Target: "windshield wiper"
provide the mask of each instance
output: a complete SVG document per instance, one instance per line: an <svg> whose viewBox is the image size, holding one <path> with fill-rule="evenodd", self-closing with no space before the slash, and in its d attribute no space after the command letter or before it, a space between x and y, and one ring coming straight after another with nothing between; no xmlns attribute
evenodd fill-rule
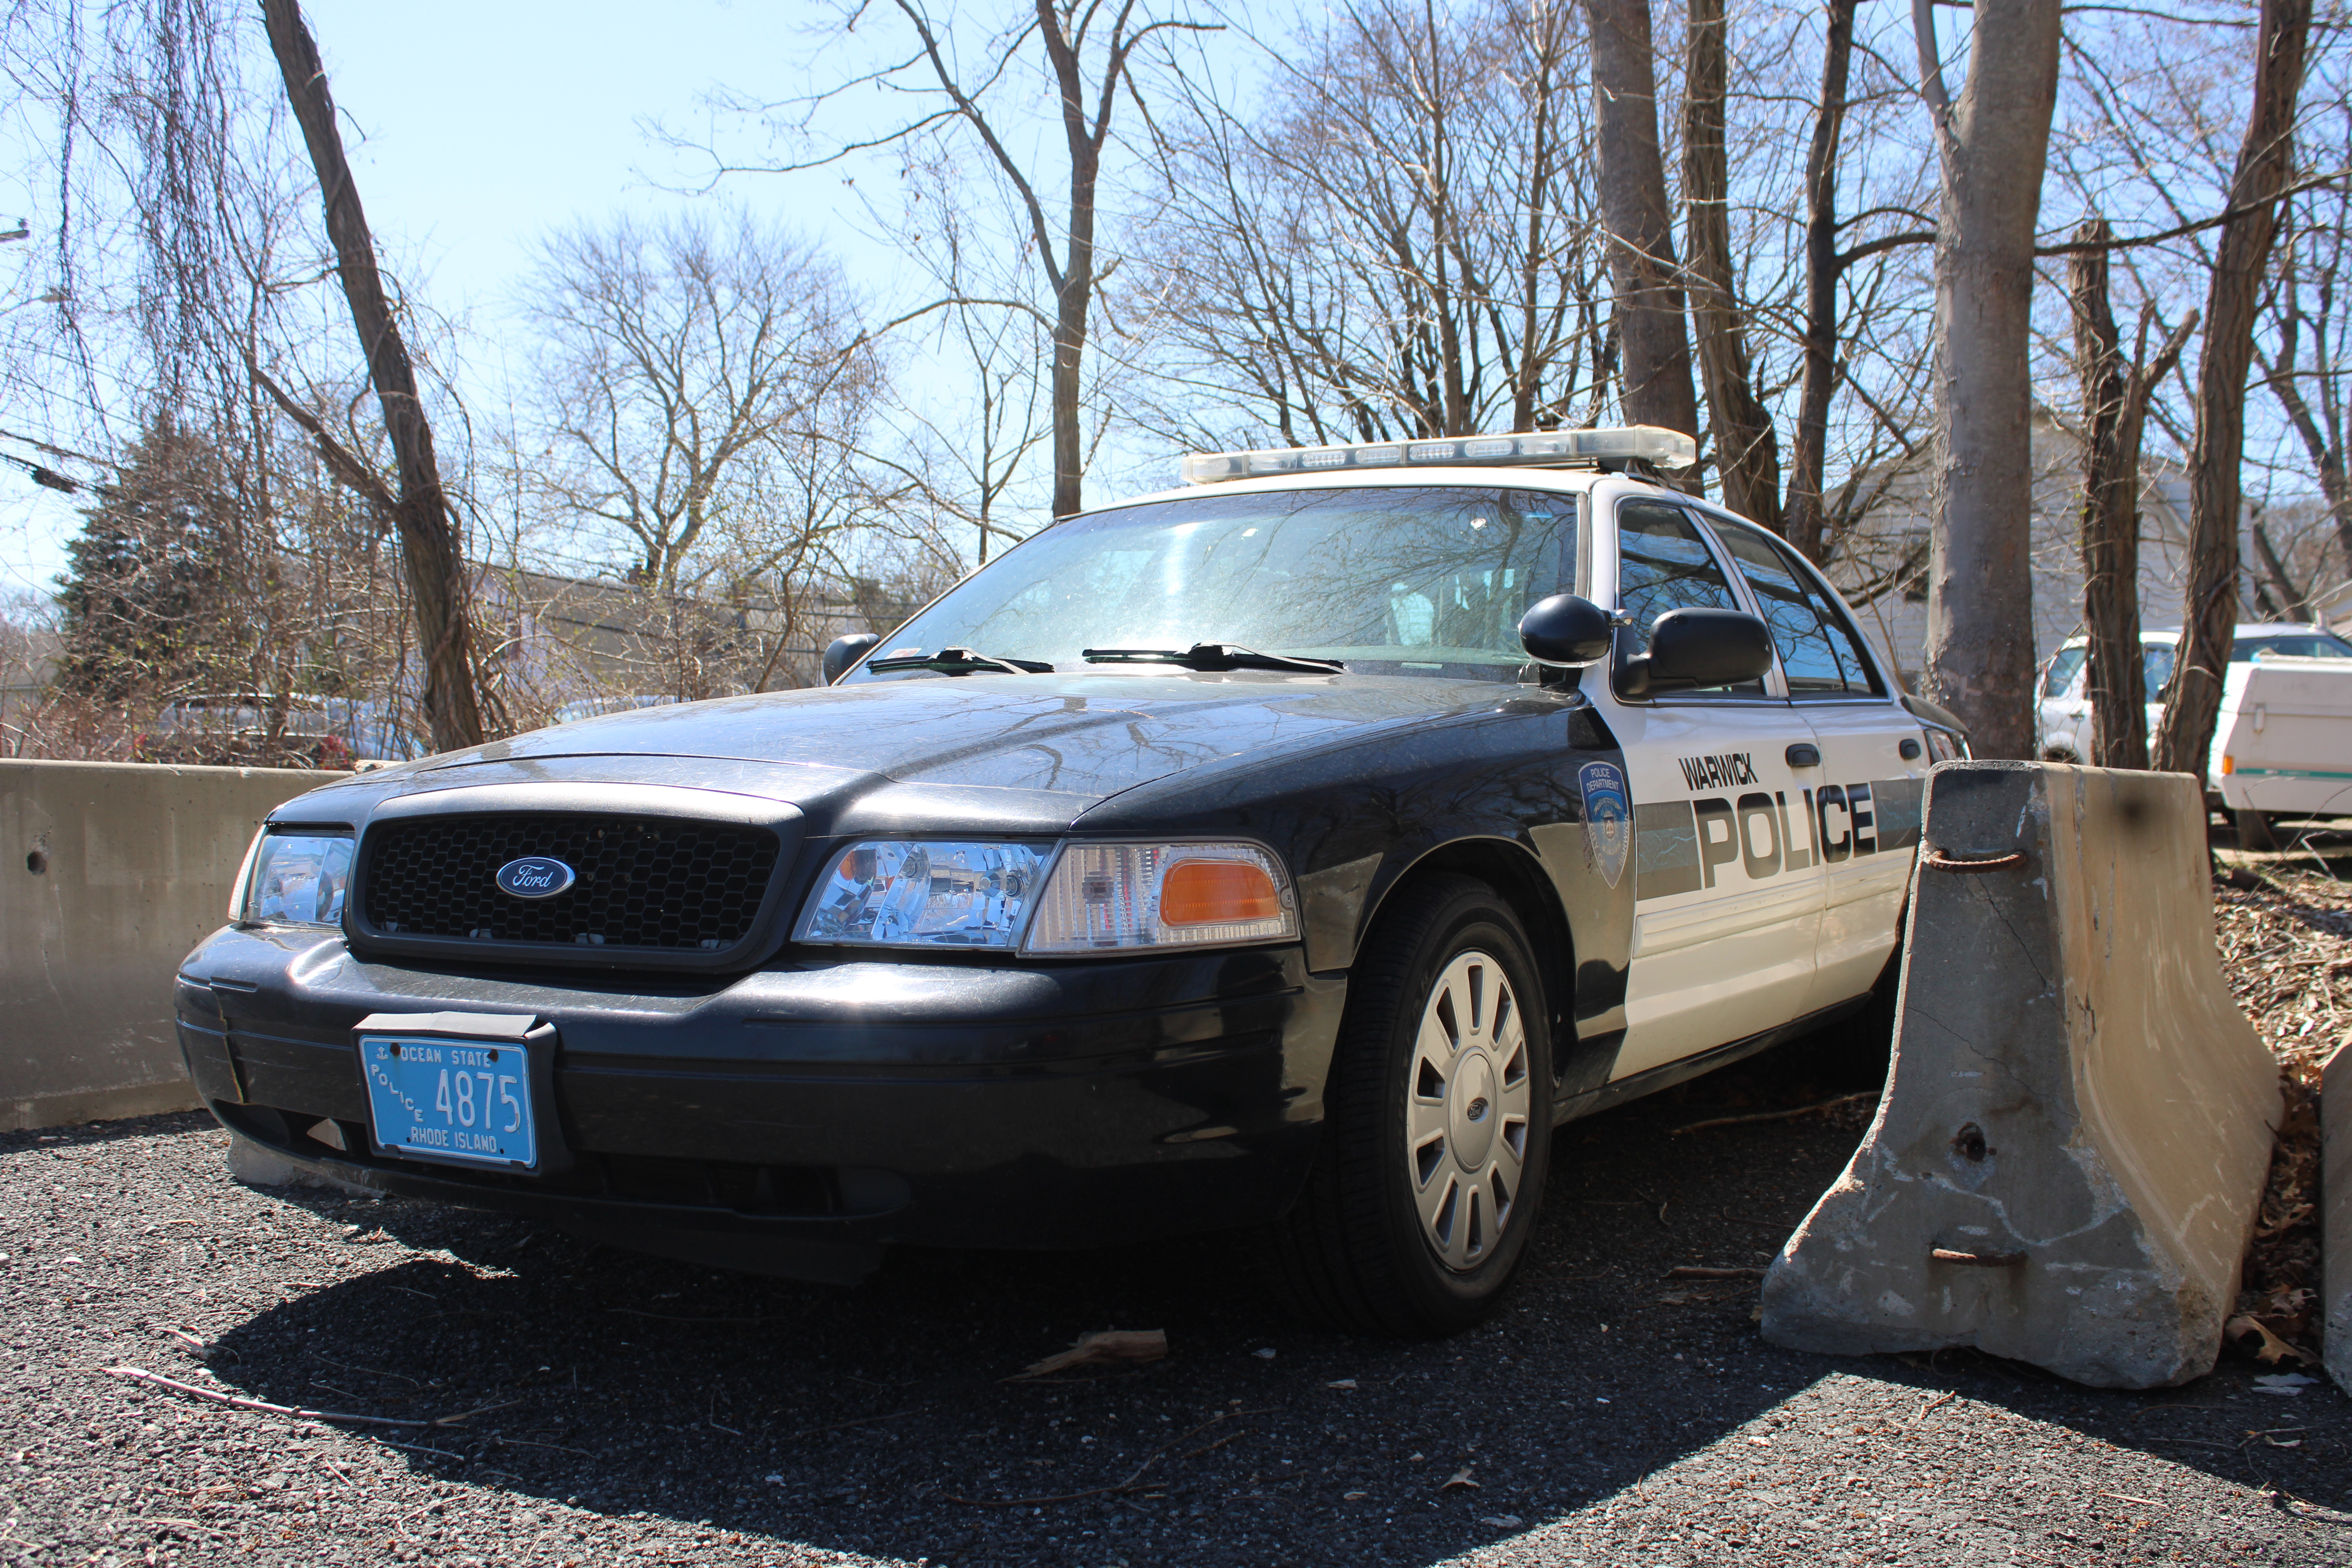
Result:
<svg viewBox="0 0 2352 1568"><path fill-rule="evenodd" d="M950 647L930 654L896 657L868 660L864 668L877 673L920 669L953 676L962 676L983 672L1008 673L1051 673L1055 668L1049 663L986 656L966 647Z"/></svg>
<svg viewBox="0 0 2352 1568"><path fill-rule="evenodd" d="M1230 644L1200 643L1186 650L1135 648L1089 648L1081 651L1088 663L1171 663L1200 671L1221 671L1246 668L1330 674L1345 672L1343 661L1264 653Z"/></svg>

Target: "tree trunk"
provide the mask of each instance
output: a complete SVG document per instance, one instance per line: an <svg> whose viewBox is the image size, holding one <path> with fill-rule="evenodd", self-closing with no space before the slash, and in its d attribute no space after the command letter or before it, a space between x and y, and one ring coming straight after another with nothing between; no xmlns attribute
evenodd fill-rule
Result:
<svg viewBox="0 0 2352 1568"><path fill-rule="evenodd" d="M1096 204L1103 140L1119 79L1118 45L1105 78L1100 127L1088 125L1077 47L1067 33L1055 0L1035 0L1035 14L1056 82L1070 166L1067 227L1062 268L1055 278L1056 306L1049 392L1055 475L1052 510L1055 519L1074 515L1081 510L1085 447L1080 397L1084 352L1087 342L1095 271Z"/></svg>
<svg viewBox="0 0 2352 1568"><path fill-rule="evenodd" d="M2250 531L2263 572L2275 595L2280 618L2291 621L2304 621L2309 618L2309 594L2296 584L2278 553L2263 522L2256 521L2252 524Z"/></svg>
<svg viewBox="0 0 2352 1568"><path fill-rule="evenodd" d="M2244 400L2261 291L2276 228L2276 196L2290 174L2292 129L2303 75L2311 0L2263 0L2253 104L2227 200L2233 216L2222 226L2209 288L2190 472L2189 584L2182 638L2155 749L2154 767L2204 777L2238 615Z"/></svg>
<svg viewBox="0 0 2352 1568"><path fill-rule="evenodd" d="M1598 184L1603 217L1611 237L1609 251L1619 342L1622 414L1629 423L1663 426L1696 437L1698 423L1682 288L1673 243L1658 124L1649 0L1584 0L1591 27L1597 126ZM1699 484L1694 468L1679 481L1696 491Z"/></svg>
<svg viewBox="0 0 2352 1568"><path fill-rule="evenodd" d="M398 485L392 518L398 531L424 667L422 703L435 748L443 751L482 742L485 733L473 673L463 559L409 356L384 292L367 222L344 154L326 75L296 0L262 0L266 26L295 117L301 127L322 195L326 229L337 254L341 281L395 458Z"/></svg>
<svg viewBox="0 0 2352 1568"><path fill-rule="evenodd" d="M1084 351L1087 336L1091 280L1066 279L1053 336L1053 357L1048 382L1054 463L1053 514L1056 519L1074 515L1082 510L1082 485L1085 468L1084 432L1080 394Z"/></svg>
<svg viewBox="0 0 2352 1568"><path fill-rule="evenodd" d="M2079 546L2084 578L2084 618L2089 638L2087 687L2093 706L2094 738L2087 762L2111 768L2145 769L2147 762L2138 598L2137 453L2124 454L2119 431L2126 393L2126 376L2109 297L2109 262L2105 249L2080 251L2069 262L2069 292L2084 417L2084 496L2080 518ZM2083 224L2074 237L2084 244L2105 246L2112 232L2103 218Z"/></svg>
<svg viewBox="0 0 2352 1568"><path fill-rule="evenodd" d="M1927 694L1952 710L1969 725L1974 754L1990 758L2032 756L2034 660L2030 568L2032 391L2029 363L2034 230L2055 95L2060 35L2059 0L1977 0L1966 85L1957 104L1948 100L1936 57L1930 0L1913 0L1923 83L1938 142L1941 197L1935 259L1935 378L1937 416L1934 437Z"/></svg>
<svg viewBox="0 0 2352 1568"><path fill-rule="evenodd" d="M1840 376L1836 356L1839 331L1838 292L1844 266L1838 248L1837 178L1843 123L1846 107L1857 0L1829 0L1822 94L1806 163L1808 212L1805 238L1807 300L1800 397L1789 467L1783 531L1793 545L1814 564L1824 564L1828 547L1823 494L1828 417Z"/></svg>
<svg viewBox="0 0 2352 1568"><path fill-rule="evenodd" d="M1723 498L1729 509L1777 532L1781 531L1778 440L1771 418L1750 385L1750 362L1730 249L1725 105L1727 85L1727 30L1723 0L1690 0L1684 163L1691 284L1690 306Z"/></svg>

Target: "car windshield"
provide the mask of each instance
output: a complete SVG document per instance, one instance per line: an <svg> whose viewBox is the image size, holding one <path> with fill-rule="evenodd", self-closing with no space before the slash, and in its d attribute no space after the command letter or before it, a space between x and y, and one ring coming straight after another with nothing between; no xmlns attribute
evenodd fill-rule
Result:
<svg viewBox="0 0 2352 1568"><path fill-rule="evenodd" d="M1344 662L1350 672L1511 680L1527 662L1516 625L1531 604L1578 582L1580 514L1575 495L1476 488L1387 487L1190 497L1079 516L1052 527L1008 552L881 642L876 658L969 648L993 658L1045 661L1061 669L1085 668L1084 649L1185 649L1205 642ZM918 670L877 675L861 669L852 679L944 679ZM1096 665L1095 668L1174 672L1175 665Z"/></svg>
<svg viewBox="0 0 2352 1568"><path fill-rule="evenodd" d="M2231 662L2247 662L2265 657L2352 658L2352 645L2331 634L2320 633L2297 634L2239 638L2233 643Z"/></svg>
<svg viewBox="0 0 2352 1568"><path fill-rule="evenodd" d="M2053 658L2043 684L2042 696L2053 700L2063 698L2071 687L2075 676L2084 664L2088 651L2087 647L2068 647L2063 648Z"/></svg>

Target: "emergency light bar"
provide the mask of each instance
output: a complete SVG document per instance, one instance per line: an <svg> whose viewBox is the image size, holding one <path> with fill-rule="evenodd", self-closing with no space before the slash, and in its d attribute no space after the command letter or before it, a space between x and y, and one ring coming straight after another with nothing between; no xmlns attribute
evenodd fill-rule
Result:
<svg viewBox="0 0 2352 1568"><path fill-rule="evenodd" d="M1275 474L1431 466L1559 466L1581 463L1609 464L1638 460L1666 468L1686 468L1697 460L1696 444L1691 437L1662 427L1641 426L1412 441L1190 454L1181 459L1180 473L1184 483L1200 484Z"/></svg>

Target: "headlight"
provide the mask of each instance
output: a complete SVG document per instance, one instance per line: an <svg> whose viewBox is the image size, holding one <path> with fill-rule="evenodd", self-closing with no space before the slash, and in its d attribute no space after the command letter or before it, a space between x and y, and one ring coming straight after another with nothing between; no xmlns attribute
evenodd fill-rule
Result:
<svg viewBox="0 0 2352 1568"><path fill-rule="evenodd" d="M857 842L839 854L810 899L795 933L797 941L817 943L1009 949L1019 940L1051 849L1013 843L887 840Z"/></svg>
<svg viewBox="0 0 2352 1568"><path fill-rule="evenodd" d="M281 830L265 827L249 851L233 918L238 921L337 927L342 920L353 850L352 835L301 828Z"/></svg>
<svg viewBox="0 0 2352 1568"><path fill-rule="evenodd" d="M1296 901L1281 863L1265 848L1246 843L1076 843L1060 847L973 841L866 840L840 851L813 892L796 927L795 940L806 943L1004 950L1055 955L1288 939L1297 935Z"/></svg>
<svg viewBox="0 0 2352 1568"><path fill-rule="evenodd" d="M1931 763L1961 759L1966 753L1964 748L1950 732L1934 727L1929 727L1923 730Z"/></svg>
<svg viewBox="0 0 2352 1568"><path fill-rule="evenodd" d="M1295 938L1298 930L1295 898L1281 863L1268 850L1249 843L1081 843L1066 845L1040 899L1022 951L1036 954L1070 954L1165 946L1206 945Z"/></svg>

